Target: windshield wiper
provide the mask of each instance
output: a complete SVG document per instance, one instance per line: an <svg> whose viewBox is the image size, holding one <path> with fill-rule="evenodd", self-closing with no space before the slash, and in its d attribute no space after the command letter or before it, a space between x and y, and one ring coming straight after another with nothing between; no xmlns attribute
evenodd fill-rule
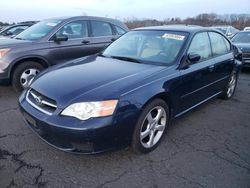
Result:
<svg viewBox="0 0 250 188"><path fill-rule="evenodd" d="M110 58L119 59L120 60L129 61L137 63L141 63L143 62L135 58L130 57L116 56L110 56Z"/></svg>
<svg viewBox="0 0 250 188"><path fill-rule="evenodd" d="M15 37L15 39L20 40L25 40L23 38Z"/></svg>
<svg viewBox="0 0 250 188"><path fill-rule="evenodd" d="M101 53L99 53L98 56L103 57L108 57L106 56Z"/></svg>

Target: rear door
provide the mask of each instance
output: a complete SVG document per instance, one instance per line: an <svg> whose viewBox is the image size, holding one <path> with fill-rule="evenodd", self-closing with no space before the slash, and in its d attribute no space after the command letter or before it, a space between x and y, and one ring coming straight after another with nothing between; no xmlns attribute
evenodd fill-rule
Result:
<svg viewBox="0 0 250 188"><path fill-rule="evenodd" d="M102 21L91 20L90 23L91 29L90 27L91 35L92 45L95 47L96 51L97 52L102 50L103 49L115 40L118 36L110 23Z"/></svg>
<svg viewBox="0 0 250 188"><path fill-rule="evenodd" d="M213 88L211 86L214 81L213 77L214 71L214 66L215 62L212 56L211 47L208 34L207 32L202 32L196 34L193 38L187 52L187 56L190 53L194 53L200 55L201 59L197 63L189 65L189 67L185 69L180 71L181 73L181 83L178 87L179 99L177 106L176 112L177 116L181 114L202 102L210 97L214 94Z"/></svg>
<svg viewBox="0 0 250 188"><path fill-rule="evenodd" d="M215 62L215 68L214 72L213 77L215 81L214 82L213 87L216 93L217 92L223 90L226 84L233 69L234 65L234 56L231 50L231 45L229 41L223 36L220 34L216 32L209 32L209 35L211 43L212 48L212 52Z"/></svg>
<svg viewBox="0 0 250 188"><path fill-rule="evenodd" d="M50 60L53 64L65 62L74 59L78 58L95 53L91 46L91 39L89 35L88 21L84 20L80 20L76 21L73 21L64 25L61 29L55 33L55 35L59 35L63 34L68 36L68 40L66 41L56 42L52 40L53 38L50 40L50 50L49 54Z"/></svg>

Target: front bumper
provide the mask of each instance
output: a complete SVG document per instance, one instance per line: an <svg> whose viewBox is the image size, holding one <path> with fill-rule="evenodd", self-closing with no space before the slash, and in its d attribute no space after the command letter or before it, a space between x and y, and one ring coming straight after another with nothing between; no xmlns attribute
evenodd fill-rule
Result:
<svg viewBox="0 0 250 188"><path fill-rule="evenodd" d="M136 113L127 114L115 118L113 116L101 118L93 118L86 121L81 121L77 119L72 117L68 117L57 115L53 115L49 116L39 111L33 107L28 103L24 97L25 93L23 93L19 100L19 106L22 113L25 121L30 128L44 141L50 145L60 150L72 153L93 154L121 148L123 148L129 145L135 123L133 120Z"/></svg>
<svg viewBox="0 0 250 188"><path fill-rule="evenodd" d="M9 84L10 82L9 76L8 73L9 70L8 63L5 63L5 61L0 60L0 84Z"/></svg>
<svg viewBox="0 0 250 188"><path fill-rule="evenodd" d="M250 67L250 52L242 52L242 59L243 67Z"/></svg>
<svg viewBox="0 0 250 188"><path fill-rule="evenodd" d="M243 64L242 66L248 68L250 68L250 58L248 59L244 59L242 60Z"/></svg>

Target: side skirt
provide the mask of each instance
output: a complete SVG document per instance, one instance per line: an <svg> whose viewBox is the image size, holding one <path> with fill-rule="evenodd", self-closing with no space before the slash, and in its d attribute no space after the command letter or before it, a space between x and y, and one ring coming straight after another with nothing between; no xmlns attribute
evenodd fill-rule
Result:
<svg viewBox="0 0 250 188"><path fill-rule="evenodd" d="M179 117L195 108L208 101L211 99L216 97L220 95L223 91L221 91L215 94L200 102L189 108L178 114L174 116L174 119Z"/></svg>

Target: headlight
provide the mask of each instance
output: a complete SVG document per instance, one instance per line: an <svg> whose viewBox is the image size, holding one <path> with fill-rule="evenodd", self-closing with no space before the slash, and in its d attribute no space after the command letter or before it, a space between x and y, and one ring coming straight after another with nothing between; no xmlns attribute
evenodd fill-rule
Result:
<svg viewBox="0 0 250 188"><path fill-rule="evenodd" d="M81 120L86 120L93 117L100 117L109 116L113 114L118 102L118 100L106 100L108 101L93 102L89 102L75 103L69 106L65 109L62 111L61 115L75 117Z"/></svg>
<svg viewBox="0 0 250 188"><path fill-rule="evenodd" d="M4 49L0 49L0 59L4 57L10 50L11 49L8 48Z"/></svg>

